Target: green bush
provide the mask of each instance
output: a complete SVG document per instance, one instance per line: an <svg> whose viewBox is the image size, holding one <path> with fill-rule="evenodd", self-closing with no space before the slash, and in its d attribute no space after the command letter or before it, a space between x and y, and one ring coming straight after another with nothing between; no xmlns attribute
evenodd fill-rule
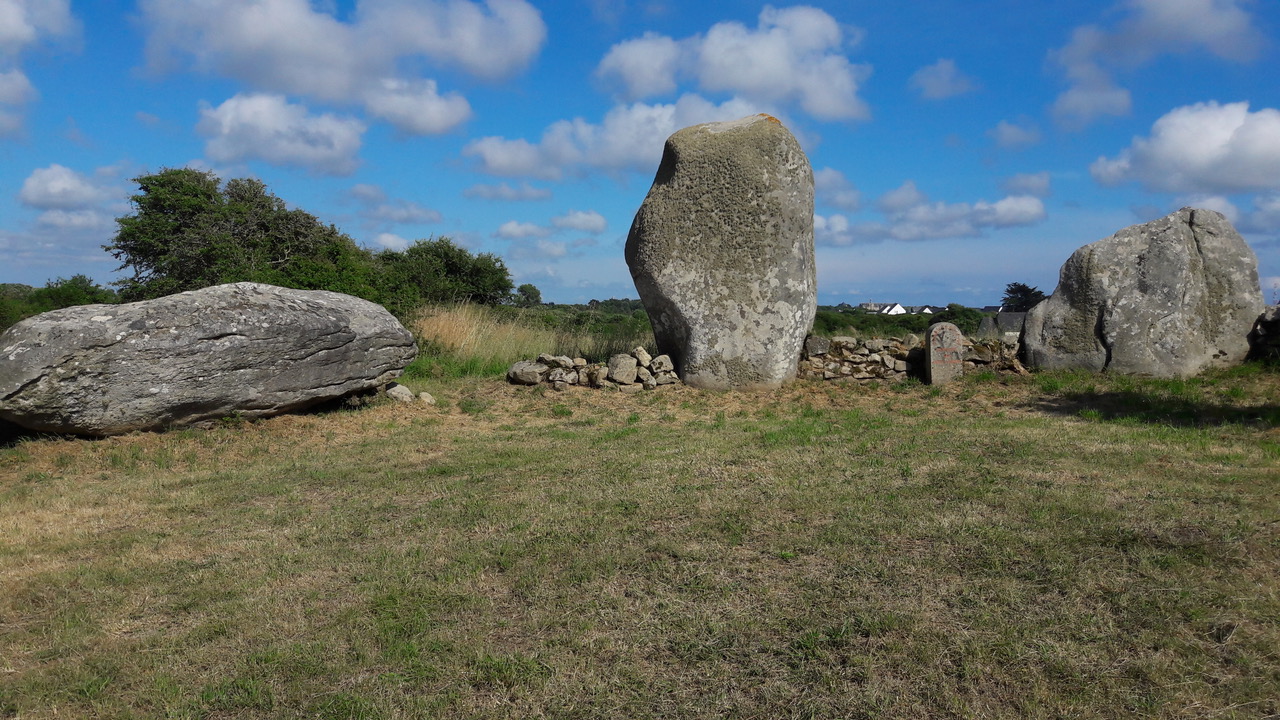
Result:
<svg viewBox="0 0 1280 720"><path fill-rule="evenodd" d="M19 284L0 284L0 331L24 319L51 310L80 305L117 302L116 293L109 289L100 287L85 275L76 275L68 279L60 278L50 281L41 289Z"/></svg>
<svg viewBox="0 0 1280 720"><path fill-rule="evenodd" d="M976 333L982 320L985 315L981 311L954 303L951 303L944 312L933 315L929 321L929 325L945 322L953 323L964 335L972 335Z"/></svg>
<svg viewBox="0 0 1280 720"><path fill-rule="evenodd" d="M829 310L820 310L816 313L812 331L814 335L831 336L846 334L855 334L871 337L885 337L900 336L912 333L922 333L927 327L930 315L879 315L856 309L847 311Z"/></svg>

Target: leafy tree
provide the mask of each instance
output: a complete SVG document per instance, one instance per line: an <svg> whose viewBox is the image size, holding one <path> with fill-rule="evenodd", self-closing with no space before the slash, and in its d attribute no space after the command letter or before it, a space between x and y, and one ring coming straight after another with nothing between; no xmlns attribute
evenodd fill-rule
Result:
<svg viewBox="0 0 1280 720"><path fill-rule="evenodd" d="M532 284L526 283L519 286L516 290L516 294L514 300L515 304L521 307L534 307L542 304L542 299L540 291L537 287Z"/></svg>
<svg viewBox="0 0 1280 720"><path fill-rule="evenodd" d="M957 326L961 332L967 335L971 335L976 333L984 315L981 311L958 304L953 303L948 305L947 309L932 316L929 322L930 326L942 322L948 322Z"/></svg>
<svg viewBox="0 0 1280 720"><path fill-rule="evenodd" d="M359 248L350 238L302 210L290 210L257 179L232 179L223 187L215 174L181 167L135 178L141 191L130 198L137 212L117 219L118 231L112 243L104 247L134 275L117 283L123 300L147 299L228 282L255 281L308 289L334 289L340 277L345 291L366 295L371 259L368 252Z"/></svg>
<svg viewBox="0 0 1280 720"><path fill-rule="evenodd" d="M56 309L91 304L107 304L116 302L116 292L99 286L91 278L82 274L78 274L66 279L60 278L48 282L44 287L33 290L27 297L28 302L49 309Z"/></svg>
<svg viewBox="0 0 1280 720"><path fill-rule="evenodd" d="M643 303L638 299L621 299L611 298L603 301L594 299L588 303L588 307L594 310L598 310L605 313L631 313L637 310L644 310Z"/></svg>
<svg viewBox="0 0 1280 720"><path fill-rule="evenodd" d="M501 304L509 298L513 290L513 286L508 269L500 258L490 253L472 254L446 238L417 241L405 251L406 255L417 254L434 259L441 268L444 284L431 300L464 300L489 305Z"/></svg>
<svg viewBox="0 0 1280 720"><path fill-rule="evenodd" d="M419 240L402 252L388 250L375 254L357 245L349 236L302 210L290 209L258 180L242 178L223 183L212 173L189 169L168 169L135 178L141 191L131 198L135 212L117 219L118 233L106 248L133 276L117 282L123 300L147 299L228 282L254 281L301 289L323 289L354 295L382 304L401 317L424 302L469 301L493 305L509 300L513 288L508 270L498 257L488 254L473 255L446 238Z"/></svg>
<svg viewBox="0 0 1280 720"><path fill-rule="evenodd" d="M385 273L385 291L391 303L403 302L406 297L411 303L432 302L466 301L495 306L510 299L513 286L509 273L502 260L495 255L484 253L473 255L447 238L417 240L402 252L385 251L376 256Z"/></svg>
<svg viewBox="0 0 1280 720"><path fill-rule="evenodd" d="M1035 287L1017 282L1007 284L1002 304L1007 311L1018 312L1026 312L1039 303L1046 299L1046 295Z"/></svg>

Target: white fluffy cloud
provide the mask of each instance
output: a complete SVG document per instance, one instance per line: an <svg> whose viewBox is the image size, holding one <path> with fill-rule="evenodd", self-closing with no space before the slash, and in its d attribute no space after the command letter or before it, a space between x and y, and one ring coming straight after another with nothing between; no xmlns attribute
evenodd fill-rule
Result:
<svg viewBox="0 0 1280 720"><path fill-rule="evenodd" d="M534 239L526 238L520 238L512 242L508 255L519 260L534 260L538 261L555 260L566 257L570 250L564 242L550 240L543 238Z"/></svg>
<svg viewBox="0 0 1280 720"><path fill-rule="evenodd" d="M1207 194L1280 189L1280 111L1268 108L1252 112L1246 102L1224 104L1209 102L1176 108L1156 121L1149 137L1136 137L1130 146L1112 158L1101 157L1090 166L1091 175L1099 182L1108 186L1135 180L1151 190Z"/></svg>
<svg viewBox="0 0 1280 720"><path fill-rule="evenodd" d="M1028 120L1023 119L1018 122L1011 122L1003 119L992 129L987 132L988 136L992 138L999 147L1007 149L1021 149L1038 144L1041 140L1041 133L1038 127Z"/></svg>
<svg viewBox="0 0 1280 720"><path fill-rule="evenodd" d="M18 64L24 50L46 39L68 35L76 29L76 23L70 11L70 0L0 0L0 138L18 133L23 128L25 107L37 97L38 93Z"/></svg>
<svg viewBox="0 0 1280 720"><path fill-rule="evenodd" d="M533 223L512 220L504 223L494 232L494 237L509 239L518 239L544 237L550 234L551 230Z"/></svg>
<svg viewBox="0 0 1280 720"><path fill-rule="evenodd" d="M817 203L823 205L851 212L859 210L861 206L861 193L845 175L838 170L829 167L814 171L815 190Z"/></svg>
<svg viewBox="0 0 1280 720"><path fill-rule="evenodd" d="M1029 195L1037 197L1046 197L1051 194L1051 178L1049 172L1043 171L1038 173L1023 173L1012 176L1003 182L1001 186L1004 191L1013 195Z"/></svg>
<svg viewBox="0 0 1280 720"><path fill-rule="evenodd" d="M550 199L552 195L552 191L548 189L535 187L526 182L514 187L506 183L492 184L479 184L466 188L463 192L464 197L489 200L508 201L536 201Z"/></svg>
<svg viewBox="0 0 1280 720"><path fill-rule="evenodd" d="M1239 224L1244 216L1238 206L1226 197L1219 195L1212 195L1198 194L1194 195L1179 197L1175 203L1178 207L1189 207L1212 210L1222 213L1232 224Z"/></svg>
<svg viewBox="0 0 1280 720"><path fill-rule="evenodd" d="M1050 54L1052 61L1060 66L1070 86L1057 97L1052 108L1052 113L1059 123L1070 128L1079 129L1103 116L1122 116L1128 114L1132 105L1129 91L1116 85L1111 73L1101 64L1110 39L1104 32L1093 26L1076 28L1068 45Z"/></svg>
<svg viewBox="0 0 1280 720"><path fill-rule="evenodd" d="M409 244L408 240L398 235L391 233L379 233L374 238L374 243L379 247L392 250L401 251L407 248Z"/></svg>
<svg viewBox="0 0 1280 720"><path fill-rule="evenodd" d="M1016 195L1003 198L993 203L979 201L973 205L973 223L977 228L987 227L1002 228L1032 225L1045 219L1047 215L1043 202L1039 198L1028 195Z"/></svg>
<svg viewBox="0 0 1280 720"><path fill-rule="evenodd" d="M853 223L844 215L815 216L815 240L820 244L838 246L890 240L903 241L918 241L982 236L986 230L1033 225L1044 220L1047 216L1042 200L1030 195L1009 195L995 202L953 203L931 201L911 180L886 193L879 199L877 206L888 222Z"/></svg>
<svg viewBox="0 0 1280 720"><path fill-rule="evenodd" d="M1254 210L1247 219L1246 223L1251 230L1261 230L1275 234L1280 234L1280 194L1259 196L1254 199Z"/></svg>
<svg viewBox="0 0 1280 720"><path fill-rule="evenodd" d="M595 211L583 211L571 210L566 214L552 219L552 224L555 228L573 230L594 234L603 233L607 228L607 221L601 214Z"/></svg>
<svg viewBox="0 0 1280 720"><path fill-rule="evenodd" d="M847 47L858 43L857 33L848 38L846 29L824 10L806 6L780 9L765 5L754 29L732 20L715 24L706 33L679 40L652 33L614 45L597 67L597 78L617 87L624 98L631 101L676 92L680 79L691 79L703 92L724 92L757 103L784 105L794 103L807 114L822 120L867 120L870 111L857 92L870 74L870 65L852 63L843 53Z"/></svg>
<svg viewBox="0 0 1280 720"><path fill-rule="evenodd" d="M601 214L593 210L582 211L570 210L564 214L552 218L548 227L529 222L509 221L502 224L492 236L509 240L523 240L535 238L545 238L558 232L573 231L597 235L607 230L607 221ZM542 250L553 245L568 248L564 243L539 243L535 246L529 245L525 250L543 248L539 251L544 257L548 256ZM594 244L595 240L575 241L574 246Z"/></svg>
<svg viewBox="0 0 1280 720"><path fill-rule="evenodd" d="M17 200L26 207L39 211L32 236L39 245L49 248L49 257L68 257L67 253L87 255L91 250L98 252L103 239L115 234L115 216L123 214L128 208L123 199L127 195L122 176L127 173L123 168L111 166L99 168L92 173L83 173L58 164L32 170L17 193Z"/></svg>
<svg viewBox="0 0 1280 720"><path fill-rule="evenodd" d="M881 211L889 215L899 214L927 203L927 196L918 189L914 181L908 180L896 189L887 192L878 200L877 205Z"/></svg>
<svg viewBox="0 0 1280 720"><path fill-rule="evenodd" d="M759 111L757 107L737 98L718 105L696 95L684 95L674 104L655 104L635 103L612 108L599 125L580 118L558 121L547 128L537 144L521 139L486 137L471 142L462 150L465 156L476 158L481 171L498 176L524 176L558 180L568 170L580 167L608 170L656 170L666 138L677 130L698 123L736 119Z"/></svg>
<svg viewBox="0 0 1280 720"><path fill-rule="evenodd" d="M18 195L19 201L29 207L44 210L79 210L96 205L106 198L107 190L98 182L85 175L59 164L53 164L45 168L36 169L25 179Z"/></svg>
<svg viewBox="0 0 1280 720"><path fill-rule="evenodd" d="M388 0L359 2L348 22L303 0L141 0L139 4L147 33L147 54L153 70L165 70L186 59L198 70L239 80L258 91L306 96L318 100L363 106L371 116L387 121L405 133L428 134L446 132L471 117L470 105L456 93L440 94L435 80L406 73L404 68L422 60L442 66L451 66L483 78L501 78L526 67L544 44L547 30L538 10L524 0Z"/></svg>
<svg viewBox="0 0 1280 720"><path fill-rule="evenodd" d="M357 156L366 127L360 120L328 114L311 115L305 106L288 102L283 96L266 94L238 94L217 107L203 106L197 131L207 139L205 150L207 157L217 163L235 163L256 159L275 165L301 167L317 173L342 175L352 173L358 165Z"/></svg>
<svg viewBox="0 0 1280 720"><path fill-rule="evenodd" d="M413 82L404 80L385 79L365 94L364 101L366 110L370 115L388 122L403 132L419 135L429 135L447 132L468 120L472 114L471 106L465 98L455 92L440 96L436 81L427 79Z"/></svg>
<svg viewBox="0 0 1280 720"><path fill-rule="evenodd" d="M953 59L943 58L933 64L919 69L911 76L910 85L925 99L943 99L960 95L976 90L978 86L974 80L960 71Z"/></svg>
<svg viewBox="0 0 1280 720"><path fill-rule="evenodd" d="M34 98L36 94L34 88L26 76L20 71L15 69L0 73L0 106L22 106Z"/></svg>
<svg viewBox="0 0 1280 720"><path fill-rule="evenodd" d="M75 30L76 22L70 11L70 0L0 0L0 60L15 57L27 47L36 44L46 37L67 35Z"/></svg>
<svg viewBox="0 0 1280 720"><path fill-rule="evenodd" d="M1050 61L1060 68L1069 85L1055 102L1051 112L1064 127L1079 129L1103 116L1128 114L1131 104L1130 93L1114 81L1115 71L1140 66L1161 55L1201 51L1229 61L1242 62L1254 59L1264 39L1246 8L1250 0L1123 0L1118 6L1120 21L1110 28L1087 25L1075 29L1068 44L1050 53Z"/></svg>
<svg viewBox="0 0 1280 720"><path fill-rule="evenodd" d="M685 52L677 41L672 38L647 31L642 37L614 45L596 69L596 76L607 82L616 83L621 97L630 101L672 93L677 90L677 74L681 68L681 56Z"/></svg>

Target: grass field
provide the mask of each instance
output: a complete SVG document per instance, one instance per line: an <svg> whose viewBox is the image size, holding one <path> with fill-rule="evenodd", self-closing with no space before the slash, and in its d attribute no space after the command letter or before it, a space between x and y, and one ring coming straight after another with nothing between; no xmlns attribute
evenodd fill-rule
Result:
<svg viewBox="0 0 1280 720"><path fill-rule="evenodd" d="M1061 718L1265 718L1280 714L1280 374L1253 367L1190 381L1164 382L1058 374L1021 378L978 376L948 387L798 384L774 393L706 393L675 386L631 396L580 389L557 393L468 377L418 384L444 401L439 407L395 404L96 441L22 436L0 451L0 718Z"/></svg>

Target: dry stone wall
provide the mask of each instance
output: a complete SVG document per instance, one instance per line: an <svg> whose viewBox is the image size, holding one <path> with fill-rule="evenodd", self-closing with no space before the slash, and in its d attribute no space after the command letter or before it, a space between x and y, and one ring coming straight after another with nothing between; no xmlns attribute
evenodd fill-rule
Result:
<svg viewBox="0 0 1280 720"><path fill-rule="evenodd" d="M588 363L585 359L541 354L533 361L518 361L508 370L507 379L511 384L528 385L548 384L556 391L563 391L573 386L615 390L626 393L638 392L680 382L671 359L668 355L653 356L642 347L637 347L628 353L616 354L606 363Z"/></svg>
<svg viewBox="0 0 1280 720"><path fill-rule="evenodd" d="M923 338L913 334L904 337L870 338L807 336L797 376L801 380L864 383L891 383L913 378L929 381L928 356ZM610 389L631 393L680 382L669 355L651 356L642 346L627 353L613 356L608 363L588 363L585 359L543 354L533 361L518 361L508 371L507 378L512 384L527 385L547 384L560 391L573 386ZM1018 358L1020 347L1015 335L1006 334L997 339L973 339L959 335L961 372L1027 373Z"/></svg>
<svg viewBox="0 0 1280 720"><path fill-rule="evenodd" d="M803 358L800 363L799 377L803 379L839 382L880 383L901 381L912 377L925 381L930 378L926 365L928 358L922 337L912 334L902 337L860 339L840 336L829 338L810 336L806 339ZM1018 358L1020 348L1017 340L1006 335L998 339L975 340L960 335L960 342L963 372L988 371L1026 373Z"/></svg>

